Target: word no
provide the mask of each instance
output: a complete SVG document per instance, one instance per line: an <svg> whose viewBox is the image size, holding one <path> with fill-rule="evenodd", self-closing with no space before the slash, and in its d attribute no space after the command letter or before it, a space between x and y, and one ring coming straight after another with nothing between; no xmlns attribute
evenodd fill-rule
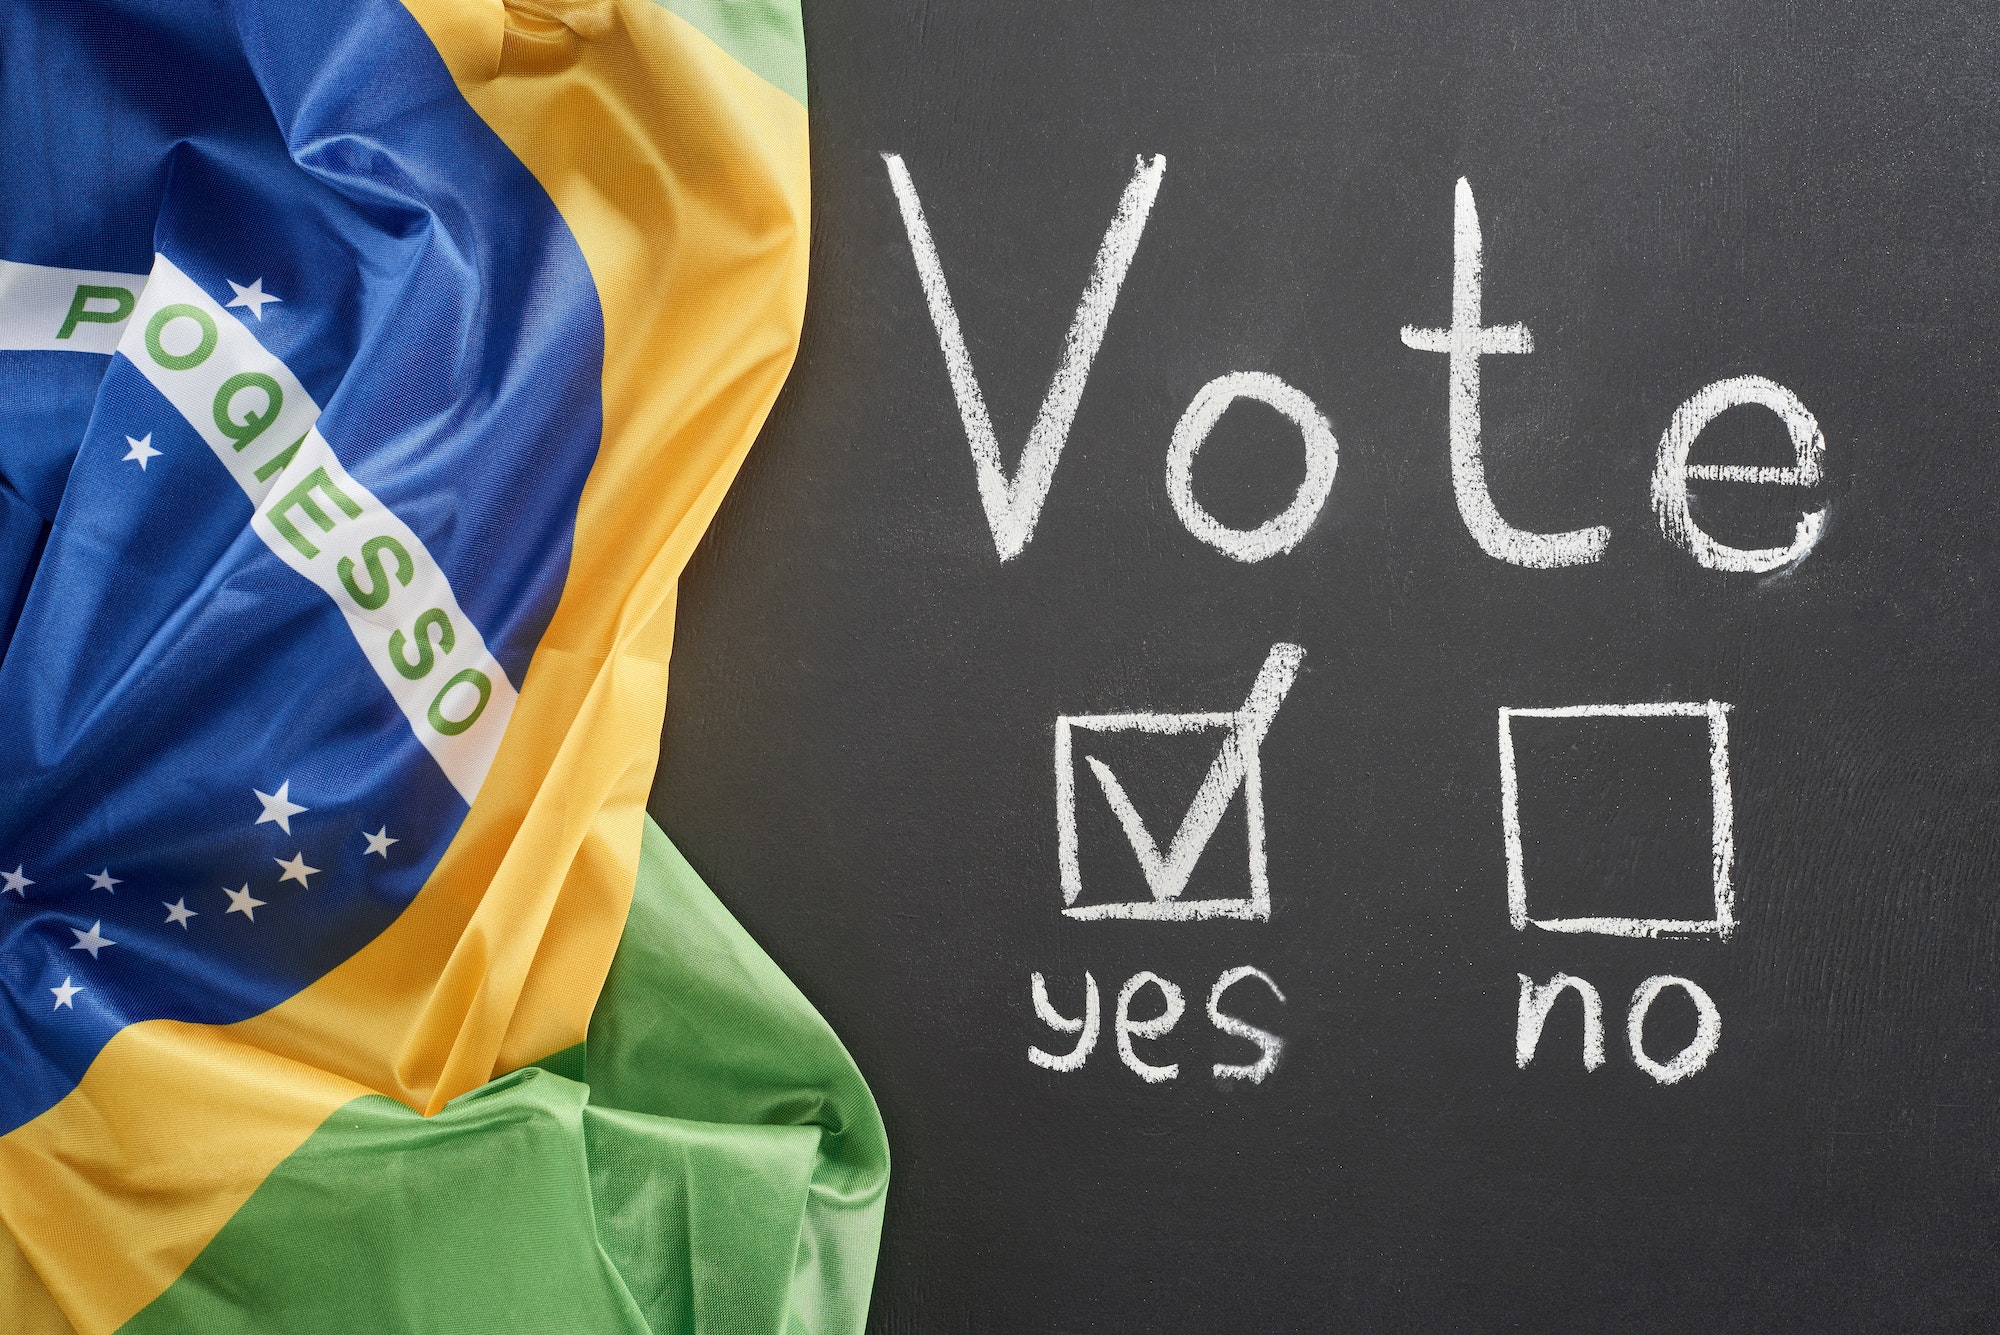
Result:
<svg viewBox="0 0 2000 1335"><path fill-rule="evenodd" d="M1331 425L1309 396L1272 374L1246 371L1220 375L1199 389L1175 428L1167 454L1167 482L1172 508L1192 535L1234 559L1254 563L1289 551L1302 540L1332 493L1339 451ZM899 155L884 155L975 464L979 495L1001 561L1020 555L1031 540L1094 361L1165 172L1165 157L1140 158L1103 237L1053 375L1012 478L1003 467L995 431L964 340L937 250L910 173ZM1710 570L1745 573L1771 572L1801 560L1819 541L1826 510L1802 514L1790 545L1747 550L1721 543L1699 528L1690 513L1688 485L1692 480L1811 487L1822 481L1825 442L1815 417L1791 390L1760 375L1716 380L1677 407L1661 437L1650 500L1664 536ZM1533 335L1523 323L1487 325L1484 318L1482 237L1472 187L1463 177L1456 183L1450 325L1443 327L1404 326L1400 339L1411 349L1445 355L1448 384L1448 440L1456 504L1468 532L1487 555L1512 564L1540 570L1599 561L1611 531L1602 524L1553 534L1515 528L1499 513L1488 490L1481 446L1481 363L1488 356L1529 354ZM1192 495L1194 456L1229 406L1243 397L1269 404L1299 429L1305 449L1306 474L1285 509L1254 529L1221 524ZM1757 405L1777 415L1788 433L1797 462L1781 467L1688 463L1692 443L1718 415L1737 405Z"/></svg>
<svg viewBox="0 0 2000 1335"><path fill-rule="evenodd" d="M1627 1041L1634 1064L1661 1084L1673 1084L1702 1070L1719 1045L1721 1032L1720 1010L1706 991L1686 978L1661 975L1647 978L1632 996L1627 1015ZM1536 984L1528 975L1520 974L1516 1035L1516 1063L1523 1070L1532 1062L1549 1015L1565 991L1575 991L1583 1008L1583 1060L1586 1071L1595 1071L1605 1063L1603 1004L1598 992L1587 980L1558 972L1547 984ZM1681 1051L1665 1062L1652 1058L1644 1048L1644 1023L1653 1004L1669 986L1682 989L1697 1008L1697 1033Z"/></svg>

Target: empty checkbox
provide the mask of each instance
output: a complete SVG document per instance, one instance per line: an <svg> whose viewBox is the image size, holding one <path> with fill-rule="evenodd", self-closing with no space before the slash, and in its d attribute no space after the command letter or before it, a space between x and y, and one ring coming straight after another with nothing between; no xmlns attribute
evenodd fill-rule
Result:
<svg viewBox="0 0 2000 1335"><path fill-rule="evenodd" d="M1727 705L1713 701L1500 709L1499 747L1510 922L1515 928L1647 938L1710 935L1726 939L1734 928L1732 807L1727 738Z"/></svg>

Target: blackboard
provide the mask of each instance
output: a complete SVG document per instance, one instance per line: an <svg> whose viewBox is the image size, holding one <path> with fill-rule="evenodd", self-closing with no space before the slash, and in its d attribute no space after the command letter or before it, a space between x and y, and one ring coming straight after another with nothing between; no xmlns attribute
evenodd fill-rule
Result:
<svg viewBox="0 0 2000 1335"><path fill-rule="evenodd" d="M1990 1330L2000 1318L2000 595L2000 163L2000 22L1984 4L1359 4L891 3L810 9L815 207L811 301L797 371L685 582L655 815L847 1042L881 1102L896 1158L872 1321L876 1331ZM1239 560L1185 523L1168 475L1175 430L1207 384L1234 373L1275 377L1310 401L1338 445L1330 489L1288 549ZM920 201L1007 472L1016 469L1108 228L1131 190L1155 189L1030 537L1002 560L888 153ZM1481 357L1479 455L1493 512L1524 533L1607 532L1592 559L1524 566L1482 549L1453 471L1447 342L1462 179L1481 227L1483 324L1533 348ZM1306 430L1266 403L1235 398L1192 454L1189 491L1217 533L1253 531L1311 489ZM1091 760L1116 777L1178 897L1252 906L1180 920L1065 914L1058 719L1217 714L1179 735L1071 722L1076 903L1161 902ZM1798 551L1759 570L1712 569L1654 497L1674 416L1715 384L1780 387L1824 437L1816 453L1771 401L1728 409L1692 435L1689 461L1765 472L1667 480L1714 549ZM1192 870L1171 864L1170 836L1232 735L1257 758L1266 912L1256 913L1244 773ZM1126 1037L1150 1081L1118 1052L1119 994L1146 972L1179 988L1185 1013L1162 1038ZM1036 1064L1078 1043L1037 1015L1034 974L1059 1018L1082 1019L1086 972L1101 996L1095 1046L1077 1070ZM1243 965L1221 1014L1283 1040L1275 1067L1249 1080L1263 1047L1210 1021L1210 989ZM1258 673L1298 651L1276 710L1243 732ZM1584 1004L1557 974L1588 982L1602 1006L1602 1064L1586 1070ZM1519 1064L1522 1014L1554 998L1530 1062ZM1126 1018L1158 1016L1163 992L1142 978Z"/></svg>

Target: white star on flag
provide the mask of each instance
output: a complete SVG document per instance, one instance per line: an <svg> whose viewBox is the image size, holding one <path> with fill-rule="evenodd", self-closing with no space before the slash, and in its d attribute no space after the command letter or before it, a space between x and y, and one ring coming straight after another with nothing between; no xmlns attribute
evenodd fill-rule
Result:
<svg viewBox="0 0 2000 1335"><path fill-rule="evenodd" d="M76 943L70 948L74 950L87 950L95 961L102 947L115 945L115 942L101 935L101 922L94 922L88 932L70 929L76 938Z"/></svg>
<svg viewBox="0 0 2000 1335"><path fill-rule="evenodd" d="M122 878L112 877L107 868L99 873L89 874L93 889L102 889L115 895L115 885L122 883Z"/></svg>
<svg viewBox="0 0 2000 1335"><path fill-rule="evenodd" d="M255 899L250 893L246 882L241 890L230 890L224 887L224 892L230 900L230 906L226 913L240 913L254 923L254 909L265 905L265 901Z"/></svg>
<svg viewBox="0 0 2000 1335"><path fill-rule="evenodd" d="M283 299L263 292L260 277L247 287L226 279L236 296L226 306L230 308L247 307L261 323L263 305L270 303L281 303Z"/></svg>
<svg viewBox="0 0 2000 1335"><path fill-rule="evenodd" d="M387 860L389 846L401 840L387 836L385 825L373 834L363 833L368 845L364 855L378 854Z"/></svg>
<svg viewBox="0 0 2000 1335"><path fill-rule="evenodd" d="M68 1008L73 1009L73 997L86 989L74 986L70 976L66 976L61 986L49 989L54 995L56 999L52 1009Z"/></svg>
<svg viewBox="0 0 2000 1335"><path fill-rule="evenodd" d="M289 819L294 815L307 811L307 807L291 802L288 797L289 781L285 780L274 795L253 789L253 793L263 805L263 812L254 823L259 824L271 821L278 823L283 831L289 835Z"/></svg>
<svg viewBox="0 0 2000 1335"><path fill-rule="evenodd" d="M11 892L25 900L25 888L35 883L24 875L24 865L18 865L12 872L0 873L0 881L4 881L4 885L0 885L0 893Z"/></svg>
<svg viewBox="0 0 2000 1335"><path fill-rule="evenodd" d="M320 870L305 864L302 853L298 853L289 861L281 859L273 859L279 866L285 869L284 873L280 878L280 882L295 880L304 887L309 888L308 877L314 874L319 874Z"/></svg>
<svg viewBox="0 0 2000 1335"><path fill-rule="evenodd" d="M136 439L127 435L128 451L121 461L137 462L144 473L147 463L150 458L157 457L163 452L151 446L151 434Z"/></svg>
<svg viewBox="0 0 2000 1335"><path fill-rule="evenodd" d="M188 920L199 913L185 907L184 897L171 904L162 901L162 905L167 909L166 923L177 923L187 930Z"/></svg>

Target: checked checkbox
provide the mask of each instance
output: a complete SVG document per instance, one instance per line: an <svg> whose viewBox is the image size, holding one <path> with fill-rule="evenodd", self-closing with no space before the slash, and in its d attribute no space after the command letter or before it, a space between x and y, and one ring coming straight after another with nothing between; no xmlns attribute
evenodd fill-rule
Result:
<svg viewBox="0 0 2000 1335"><path fill-rule="evenodd" d="M1140 712L1057 717L1055 729L1055 763L1058 817L1058 849L1066 916L1079 919L1143 919L1176 921L1221 918L1265 920L1271 911L1265 853L1260 748L1282 702L1295 680L1305 653L1299 646L1280 642L1270 650L1241 708L1228 711L1185 713ZM1151 896L1149 900L1078 904L1084 888L1079 849L1074 735L1141 733L1169 736L1211 733L1219 735L1217 750L1184 814L1164 848L1153 836L1115 771L1096 756L1083 757L1129 844ZM1197 865L1239 789L1246 799L1247 891L1237 898L1182 898Z"/></svg>

